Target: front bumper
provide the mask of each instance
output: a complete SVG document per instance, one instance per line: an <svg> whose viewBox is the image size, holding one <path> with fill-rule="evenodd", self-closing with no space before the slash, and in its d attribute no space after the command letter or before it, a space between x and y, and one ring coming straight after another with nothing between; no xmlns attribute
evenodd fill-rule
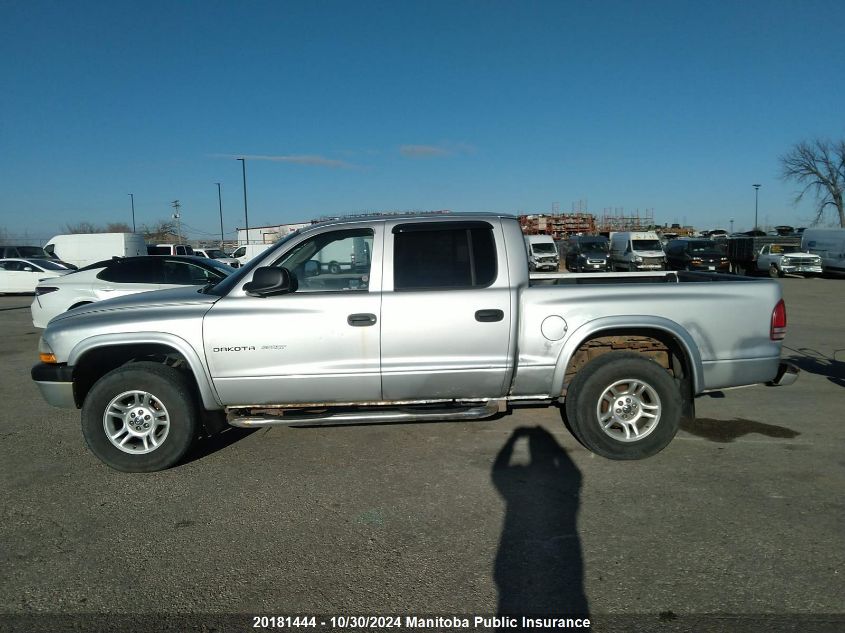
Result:
<svg viewBox="0 0 845 633"><path fill-rule="evenodd" d="M822 274L823 270L821 266L803 265L797 265L793 266L787 265L782 265L781 270L785 273L791 274L798 273L807 273Z"/></svg>
<svg viewBox="0 0 845 633"><path fill-rule="evenodd" d="M74 395L73 382L73 367L62 364L54 364L38 363L31 369L31 376L45 401L50 405L61 408L78 408Z"/></svg>

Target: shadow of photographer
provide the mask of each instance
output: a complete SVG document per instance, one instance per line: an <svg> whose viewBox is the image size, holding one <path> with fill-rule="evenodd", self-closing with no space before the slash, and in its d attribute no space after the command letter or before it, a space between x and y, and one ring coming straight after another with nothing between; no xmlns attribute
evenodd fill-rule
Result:
<svg viewBox="0 0 845 633"><path fill-rule="evenodd" d="M503 529L495 563L494 578L499 591L498 610L499 615L588 614L588 605L583 586L583 563L576 522L581 484L580 472L565 451L548 431L539 427L516 429L497 455L491 474L493 482L507 504ZM519 450L521 438L527 445L527 451Z"/></svg>

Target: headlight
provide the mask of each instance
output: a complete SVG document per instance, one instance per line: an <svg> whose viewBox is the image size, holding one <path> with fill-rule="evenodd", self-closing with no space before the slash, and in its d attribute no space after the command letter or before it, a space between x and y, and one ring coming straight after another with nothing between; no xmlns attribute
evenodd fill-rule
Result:
<svg viewBox="0 0 845 633"><path fill-rule="evenodd" d="M643 258L635 255L632 260L635 263L641 263L643 262Z"/></svg>
<svg viewBox="0 0 845 633"><path fill-rule="evenodd" d="M35 290L36 296L39 296L60 290L57 287L37 286Z"/></svg>
<svg viewBox="0 0 845 633"><path fill-rule="evenodd" d="M46 342L42 336L39 340L38 347L40 361L43 363L55 364L57 361L55 355L50 346Z"/></svg>

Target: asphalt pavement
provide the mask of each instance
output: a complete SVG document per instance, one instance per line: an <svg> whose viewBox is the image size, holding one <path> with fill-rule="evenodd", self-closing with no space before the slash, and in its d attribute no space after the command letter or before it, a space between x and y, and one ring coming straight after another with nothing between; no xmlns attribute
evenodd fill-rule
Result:
<svg viewBox="0 0 845 633"><path fill-rule="evenodd" d="M248 432L232 429L199 445L185 463L163 473L119 474L98 462L83 445L78 412L56 409L43 402L29 376L40 331L31 326L28 296L0 296L0 347L4 361L0 383L0 464L2 507L0 540L0 628L22 629L21 615L54 614L85 619L96 614L124 614L131 622L158 614L241 614L243 631L249 614L409 614L584 613L639 622L644 631L703 621L700 631L750 621L768 631L796 623L835 630L845 624L845 319L845 280L783 278L789 321L784 357L793 357L803 370L797 384L783 388L754 387L727 391L697 400L698 421L685 426L671 446L655 457L639 462L613 462L588 453L568 433L556 408L526 409L494 421L315 428L274 428Z"/></svg>

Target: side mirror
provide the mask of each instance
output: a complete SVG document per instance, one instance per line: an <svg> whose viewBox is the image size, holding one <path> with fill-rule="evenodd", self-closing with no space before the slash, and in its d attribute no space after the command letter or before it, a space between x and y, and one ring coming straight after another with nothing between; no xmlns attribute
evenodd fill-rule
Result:
<svg viewBox="0 0 845 633"><path fill-rule="evenodd" d="M267 267L260 267L255 270L252 280L244 285L244 290L248 295L262 297L279 295L291 293L296 291L298 287L296 276L285 268Z"/></svg>
<svg viewBox="0 0 845 633"><path fill-rule="evenodd" d="M305 277L311 277L319 275L320 271L320 263L316 260L309 260L304 263L303 273Z"/></svg>

